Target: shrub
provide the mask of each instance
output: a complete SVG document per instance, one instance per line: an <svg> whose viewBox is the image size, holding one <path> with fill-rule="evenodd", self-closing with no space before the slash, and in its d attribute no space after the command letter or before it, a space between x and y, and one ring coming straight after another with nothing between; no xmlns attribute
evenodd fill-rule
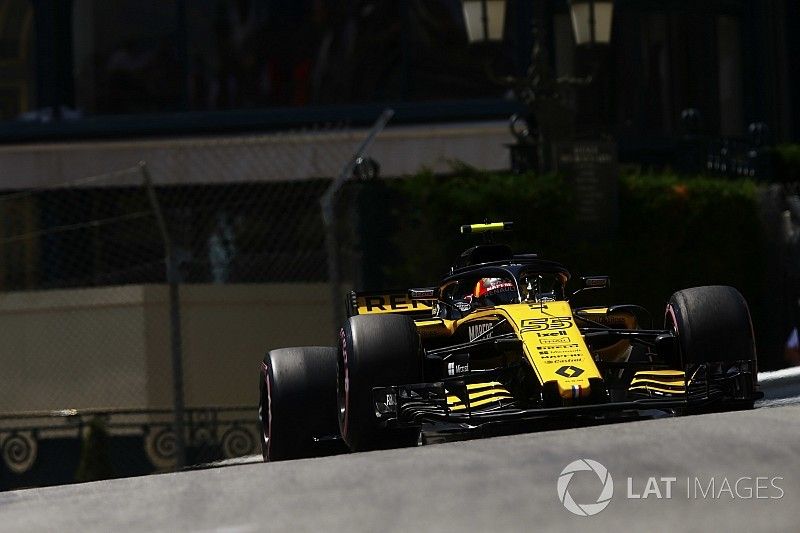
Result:
<svg viewBox="0 0 800 533"><path fill-rule="evenodd" d="M612 276L612 290L601 298L608 303L638 303L653 312L654 327L661 327L665 302L674 291L696 285L727 284L739 288L751 304L757 331L764 279L763 242L757 186L751 181L700 177L688 178L670 174L622 176L619 182L619 226L613 238L598 239L587 234L574 218L574 198L560 177L481 172L461 167L452 176L435 176L429 172L366 187L367 204L382 206L380 230L368 223L374 233L363 241L367 270L365 289L436 284L461 251L475 243L475 237L458 235L460 224L488 221L515 221L514 233L495 235L495 240L508 243L518 252L533 252L565 263L575 275L607 274Z"/></svg>
<svg viewBox="0 0 800 533"><path fill-rule="evenodd" d="M800 145L796 144L783 144L774 148L773 157L776 180L782 182L800 182Z"/></svg>

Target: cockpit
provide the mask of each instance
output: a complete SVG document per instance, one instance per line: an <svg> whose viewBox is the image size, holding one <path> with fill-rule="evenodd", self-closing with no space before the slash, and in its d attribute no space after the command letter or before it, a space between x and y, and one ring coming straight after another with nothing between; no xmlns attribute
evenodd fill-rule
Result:
<svg viewBox="0 0 800 533"><path fill-rule="evenodd" d="M472 275L465 275L444 284L440 291L441 309L435 314L454 318L463 316L476 309L520 303L534 303L565 300L565 287L569 277L568 272L555 269L542 269L518 265L514 267L502 267L478 270Z"/></svg>

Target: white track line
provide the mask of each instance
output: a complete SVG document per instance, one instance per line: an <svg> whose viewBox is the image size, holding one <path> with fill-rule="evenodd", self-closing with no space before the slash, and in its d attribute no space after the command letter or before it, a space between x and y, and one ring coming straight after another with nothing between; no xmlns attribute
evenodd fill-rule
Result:
<svg viewBox="0 0 800 533"><path fill-rule="evenodd" d="M800 384L800 366L796 367L791 367L779 370L767 372L762 372L758 374L758 380L760 385L785 385L793 383L797 383Z"/></svg>

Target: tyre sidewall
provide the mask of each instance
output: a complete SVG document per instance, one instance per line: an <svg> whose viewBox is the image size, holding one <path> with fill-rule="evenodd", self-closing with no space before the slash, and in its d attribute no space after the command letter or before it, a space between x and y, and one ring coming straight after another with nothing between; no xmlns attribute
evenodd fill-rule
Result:
<svg viewBox="0 0 800 533"><path fill-rule="evenodd" d="M262 454L265 460L273 461L313 456L315 452L315 438L337 434L338 428L336 409L336 349L332 347L305 347L274 350L268 353L263 362L261 369L259 410L262 428Z"/></svg>
<svg viewBox="0 0 800 533"><path fill-rule="evenodd" d="M682 365L711 362L720 362L746 360L755 361L756 355L752 324L747 304L739 291L732 287L724 286L708 286L682 290L673 294L668 303L665 315L665 327L676 332Z"/></svg>
<svg viewBox="0 0 800 533"><path fill-rule="evenodd" d="M398 315L366 315L351 317L340 331L337 379L340 434L351 450L358 451L411 444L415 443L418 429L402 430L389 430L380 427L374 412L372 388L376 387L418 383L422 381L422 362L419 335L412 319Z"/></svg>

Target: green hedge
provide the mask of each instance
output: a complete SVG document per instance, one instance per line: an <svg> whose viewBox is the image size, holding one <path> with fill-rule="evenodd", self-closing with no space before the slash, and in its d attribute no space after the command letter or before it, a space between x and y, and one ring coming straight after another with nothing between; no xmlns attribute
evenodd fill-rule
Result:
<svg viewBox="0 0 800 533"><path fill-rule="evenodd" d="M800 182L800 145L796 144L783 144L776 147L773 152L774 172L777 181L784 182Z"/></svg>
<svg viewBox="0 0 800 533"><path fill-rule="evenodd" d="M571 204L571 197L559 178L552 176L538 178L509 174L486 174L464 169L458 176L442 178L427 173L390 183L391 196L395 199L390 218L395 222L391 237L396 259L384 265L383 273L390 283L399 286L414 282L419 283L436 282L451 264L456 256L472 243L473 239L461 237L458 232L461 224L484 221L514 220L516 229L512 234L503 236L503 240L520 250L555 246L558 242L558 227L565 225L574 226L570 210L563 207Z"/></svg>
<svg viewBox="0 0 800 533"><path fill-rule="evenodd" d="M686 179L673 176L630 176L622 179L620 184L621 226L616 246L622 260L613 265L623 285L625 298L637 296L655 310L661 310L667 297L676 290L696 285L727 284L739 288L751 302L758 302L764 282L763 234L759 213L758 190L752 182L705 178Z"/></svg>
<svg viewBox="0 0 800 533"><path fill-rule="evenodd" d="M656 326L660 326L665 303L674 290L699 285L726 284L738 287L749 301L758 327L764 280L763 232L759 217L758 189L753 182L700 177L688 178L671 175L632 175L619 179L619 226L613 238L599 239L586 236L573 217L575 199L559 177L480 172L462 167L455 175L444 177L426 173L398 180L388 180L367 187L365 206L373 211L364 244L369 288L384 286L403 287L436 283L461 251L476 241L458 234L459 224L485 221L515 221L515 232L495 237L520 252L530 251L565 263L575 275L607 274L612 276L612 290L601 298L609 303L637 303L651 310Z"/></svg>

